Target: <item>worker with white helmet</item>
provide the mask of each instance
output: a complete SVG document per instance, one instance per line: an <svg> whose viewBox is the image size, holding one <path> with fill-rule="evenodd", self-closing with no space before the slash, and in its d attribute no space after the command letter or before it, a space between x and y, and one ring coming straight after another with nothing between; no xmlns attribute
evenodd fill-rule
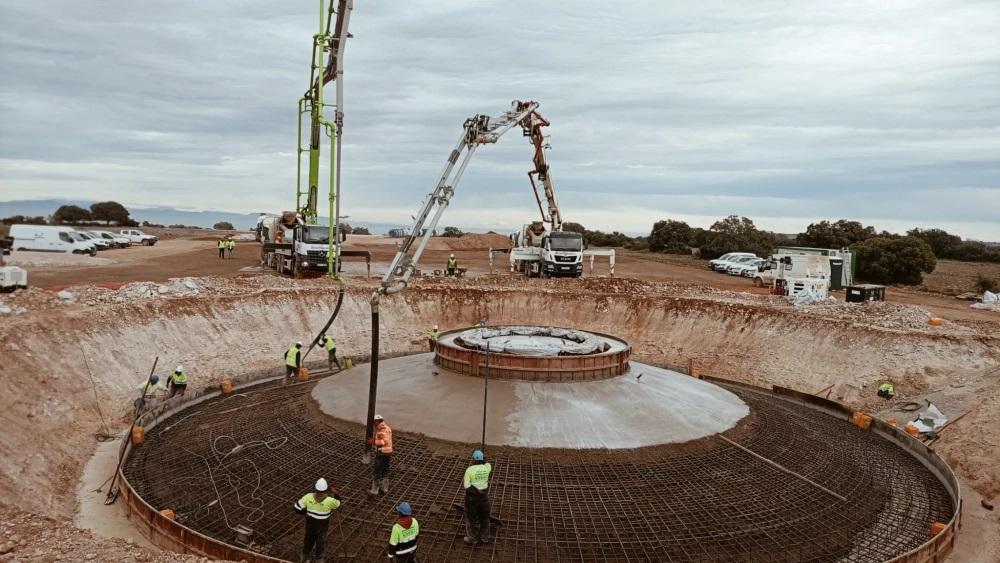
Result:
<svg viewBox="0 0 1000 563"><path fill-rule="evenodd" d="M283 358L285 363L286 371L285 377L282 384L286 384L289 378L297 376L301 367L302 355L301 350L303 345L301 341L298 341L284 353Z"/></svg>
<svg viewBox="0 0 1000 563"><path fill-rule="evenodd" d="M188 381L188 377L182 365L178 365L170 376L168 376L167 384L169 392L170 399L179 393L183 398L185 394Z"/></svg>
<svg viewBox="0 0 1000 563"><path fill-rule="evenodd" d="M463 484L465 496L466 535L464 539L465 543L472 545L479 543L485 544L489 543L490 521L490 501L488 495L489 480L492 467L490 463L486 461L482 450L476 449L472 454L473 464L467 468L464 475Z"/></svg>
<svg viewBox="0 0 1000 563"><path fill-rule="evenodd" d="M437 325L434 325L432 329L428 332L428 338L429 348L431 352L435 351L437 344L439 338L441 333L440 332Z"/></svg>
<svg viewBox="0 0 1000 563"><path fill-rule="evenodd" d="M458 266L454 253L451 253L447 261L446 268L448 276L454 276L456 270Z"/></svg>
<svg viewBox="0 0 1000 563"><path fill-rule="evenodd" d="M299 561L303 563L310 561L323 562L325 557L326 541L330 517L333 511L341 506L343 500L337 494L336 490L329 486L325 478L319 478L315 484L315 491L306 494L297 501L294 506L296 512L305 516L306 525L303 548Z"/></svg>
<svg viewBox="0 0 1000 563"><path fill-rule="evenodd" d="M376 414L373 419L375 436L368 440L368 444L373 448L375 455L373 462L373 482L369 494L373 496L378 495L380 491L388 494L388 476L393 449L392 430L380 414Z"/></svg>

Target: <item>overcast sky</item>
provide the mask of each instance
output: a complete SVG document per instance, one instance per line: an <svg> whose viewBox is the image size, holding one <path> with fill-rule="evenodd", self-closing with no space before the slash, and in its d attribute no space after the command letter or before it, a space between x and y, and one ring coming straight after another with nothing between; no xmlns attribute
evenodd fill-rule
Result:
<svg viewBox="0 0 1000 563"><path fill-rule="evenodd" d="M459 0L356 0L345 61L345 122L343 214L369 221L408 223L435 180L468 115L504 112L512 99L536 99L551 122L549 158L564 219L602 229L644 233L659 218L680 218L702 227L729 213L747 215L767 229L797 233L814 219L847 217L893 231L937 225L967 237L1000 240L1000 1L721 2L699 1L564 2ZM172 0L168 2L3 0L0 17L0 200L58 197L112 199L135 205L255 212L290 208L294 202L296 101L307 87L310 44L317 25L318 0ZM476 153L443 223L511 228L538 215L526 176L531 148L518 131Z"/></svg>

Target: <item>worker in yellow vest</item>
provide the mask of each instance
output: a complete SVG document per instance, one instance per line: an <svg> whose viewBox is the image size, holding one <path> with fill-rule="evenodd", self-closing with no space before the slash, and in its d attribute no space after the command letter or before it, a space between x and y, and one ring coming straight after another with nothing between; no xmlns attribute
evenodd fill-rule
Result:
<svg viewBox="0 0 1000 563"><path fill-rule="evenodd" d="M228 257L232 258L235 250L236 244L235 240L231 238L230 237L227 241L227 245Z"/></svg>
<svg viewBox="0 0 1000 563"><path fill-rule="evenodd" d="M286 368L285 378L283 380L283 385L286 384L289 378L297 376L301 367L301 355L302 341L297 342L285 352L283 357Z"/></svg>
<svg viewBox="0 0 1000 563"><path fill-rule="evenodd" d="M223 238L218 241L218 248L219 258L225 258L226 242L227 241Z"/></svg>
<svg viewBox="0 0 1000 563"><path fill-rule="evenodd" d="M337 366L338 370L342 369L336 354L336 341L325 334L321 335L321 342L328 355L328 367L331 371L335 363Z"/></svg>
<svg viewBox="0 0 1000 563"><path fill-rule="evenodd" d="M326 539L328 532L329 522L332 512L341 506L342 500L324 478L320 478L316 483L314 492L306 494L297 501L294 506L296 512L306 518L306 528L302 552L299 561L303 563L310 561L319 562L325 561Z"/></svg>
<svg viewBox="0 0 1000 563"><path fill-rule="evenodd" d="M419 534L419 524L412 514L412 508L408 502L402 501L397 505L396 510L399 515L391 530L389 542L387 549L390 558L396 563L416 563L416 544Z"/></svg>
<svg viewBox="0 0 1000 563"><path fill-rule="evenodd" d="M457 260L452 252L449 257L447 261L446 268L448 276L454 276L457 268Z"/></svg>
<svg viewBox="0 0 1000 563"><path fill-rule="evenodd" d="M167 384L169 392L169 397L171 398L178 394L184 396L186 392L186 388L188 383L188 377L186 374L182 365L178 365L173 372L168 378Z"/></svg>
<svg viewBox="0 0 1000 563"><path fill-rule="evenodd" d="M878 389L877 395L887 400L894 398L894 387L892 383L887 381L881 384Z"/></svg>
<svg viewBox="0 0 1000 563"><path fill-rule="evenodd" d="M434 325L432 329L428 334L428 338L429 348L432 353L436 350L436 346L441 333L440 332L437 325Z"/></svg>
<svg viewBox="0 0 1000 563"><path fill-rule="evenodd" d="M477 449L472 454L473 464L466 469L464 476L466 529L465 543L472 545L479 543L485 544L489 543L490 521L490 501L488 495L489 479L492 467L490 463L485 461L483 451Z"/></svg>

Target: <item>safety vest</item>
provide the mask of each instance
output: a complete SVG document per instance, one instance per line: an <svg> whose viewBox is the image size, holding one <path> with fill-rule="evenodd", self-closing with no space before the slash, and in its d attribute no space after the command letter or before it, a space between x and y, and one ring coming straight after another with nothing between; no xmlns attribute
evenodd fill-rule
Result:
<svg viewBox="0 0 1000 563"><path fill-rule="evenodd" d="M377 453L386 454L393 454L392 435L392 429L383 421L376 429L376 434L374 439L374 443Z"/></svg>
<svg viewBox="0 0 1000 563"><path fill-rule="evenodd" d="M466 489L473 487L480 491L485 491L488 487L489 476L491 471L491 465L488 461L480 464L475 464L468 467L465 472L463 485Z"/></svg>
<svg viewBox="0 0 1000 563"><path fill-rule="evenodd" d="M416 541L419 534L419 523L415 518L411 518L411 522L409 527L404 527L398 522L393 525L390 536L389 544L394 551L394 555L402 555L412 553L416 548Z"/></svg>
<svg viewBox="0 0 1000 563"><path fill-rule="evenodd" d="M429 338L434 341L438 341L441 332L435 329L429 332Z"/></svg>
<svg viewBox="0 0 1000 563"><path fill-rule="evenodd" d="M300 349L292 345L288 350L285 355L285 360L287 366L295 368L299 367L297 363L296 357Z"/></svg>
<svg viewBox="0 0 1000 563"><path fill-rule="evenodd" d="M328 351L332 351L336 349L336 345L335 341L331 338L327 337L324 341L323 344L324 348Z"/></svg>
<svg viewBox="0 0 1000 563"><path fill-rule="evenodd" d="M315 497L314 493L308 493L301 498L295 505L295 510L305 510L308 517L320 520L327 520L333 511L341 506L341 502L331 495L327 495L322 501L317 501Z"/></svg>
<svg viewBox="0 0 1000 563"><path fill-rule="evenodd" d="M452 269L457 267L457 259L453 258L449 258L447 262L447 268L451 268Z"/></svg>
<svg viewBox="0 0 1000 563"><path fill-rule="evenodd" d="M886 382L888 383L884 383L879 386L879 391L883 391L889 393L887 394L893 395L894 393L894 389L893 384Z"/></svg>
<svg viewBox="0 0 1000 563"><path fill-rule="evenodd" d="M218 248L222 249L226 247L226 241L224 240L219 240L218 243Z"/></svg>
<svg viewBox="0 0 1000 563"><path fill-rule="evenodd" d="M235 240L229 240L227 243L229 249L235 249L235 244L236 246Z"/></svg>
<svg viewBox="0 0 1000 563"><path fill-rule="evenodd" d="M186 374L182 372L175 371L170 377L171 382L176 385L186 385L188 382L188 378Z"/></svg>

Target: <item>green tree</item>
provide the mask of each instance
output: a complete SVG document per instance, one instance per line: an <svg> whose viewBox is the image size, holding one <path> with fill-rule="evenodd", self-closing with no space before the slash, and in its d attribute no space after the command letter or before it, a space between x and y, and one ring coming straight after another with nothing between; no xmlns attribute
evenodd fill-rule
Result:
<svg viewBox="0 0 1000 563"><path fill-rule="evenodd" d="M714 223L706 234L706 241L700 248L700 257L707 259L712 259L726 253L739 251L752 252L759 256L766 256L772 252L775 244L775 237L772 233L758 229L750 218L731 215Z"/></svg>
<svg viewBox="0 0 1000 563"><path fill-rule="evenodd" d="M878 236L866 240L855 247L857 263L857 278L871 283L917 285L922 282L922 274L932 272L936 266L936 258L930 246L923 239L911 236L889 238Z"/></svg>
<svg viewBox="0 0 1000 563"><path fill-rule="evenodd" d="M446 237L460 237L464 234L461 230L456 227L452 226L446 226L443 231L441 236Z"/></svg>
<svg viewBox="0 0 1000 563"><path fill-rule="evenodd" d="M212 228L215 230L234 230L234 227L232 223L225 221L221 221L214 224Z"/></svg>
<svg viewBox="0 0 1000 563"><path fill-rule="evenodd" d="M566 222L562 224L563 231L573 232L582 234L586 234L587 232L586 228L582 224L574 222Z"/></svg>
<svg viewBox="0 0 1000 563"><path fill-rule="evenodd" d="M955 257L963 243L961 237L949 233L941 229L934 228L923 230L915 228L907 232L907 235L919 238L928 243L935 255L939 258L951 258Z"/></svg>
<svg viewBox="0 0 1000 563"><path fill-rule="evenodd" d="M31 217L31 216L16 215L0 219L0 223L7 224L30 224L43 225L47 223L44 217L40 216Z"/></svg>
<svg viewBox="0 0 1000 563"><path fill-rule="evenodd" d="M90 206L90 210L93 220L99 221L103 221L109 224L113 222L120 225L127 223L130 219L129 212L124 206L117 202L110 201L94 203Z"/></svg>
<svg viewBox="0 0 1000 563"><path fill-rule="evenodd" d="M53 215L53 219L58 223L76 223L84 221L88 221L92 219L91 212L81 207L74 205L64 205L59 207Z"/></svg>
<svg viewBox="0 0 1000 563"><path fill-rule="evenodd" d="M650 251L677 254L690 254L689 246L694 231L686 222L674 220L662 220L655 222L648 238L648 246Z"/></svg>
<svg viewBox="0 0 1000 563"><path fill-rule="evenodd" d="M363 226L359 226L361 227L354 227L352 230L352 234L363 235L369 235L371 234L368 228Z"/></svg>
<svg viewBox="0 0 1000 563"><path fill-rule="evenodd" d="M841 219L833 223L829 221L822 221L808 225L805 232L798 235L797 240L798 245L820 248L836 249L845 248L864 241L877 235L873 226L864 227L859 221L850 221Z"/></svg>

